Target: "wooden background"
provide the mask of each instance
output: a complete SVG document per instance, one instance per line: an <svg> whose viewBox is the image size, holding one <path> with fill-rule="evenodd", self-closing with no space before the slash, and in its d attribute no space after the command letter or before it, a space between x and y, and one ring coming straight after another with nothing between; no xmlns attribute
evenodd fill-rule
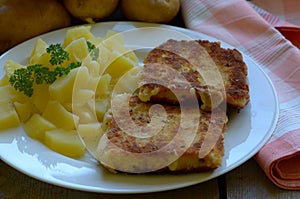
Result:
<svg viewBox="0 0 300 199"><path fill-rule="evenodd" d="M300 198L300 191L289 191L278 188L269 180L261 169L252 158L241 166L215 179L189 187L168 191L154 193L140 194L117 195L111 194L93 193L63 188L42 182L27 176L9 166L2 161L0 161L0 199L84 199L119 199L117 198L129 199L133 198L138 199L215 199L221 198L236 199L266 199L270 198L283 199L293 199Z"/></svg>

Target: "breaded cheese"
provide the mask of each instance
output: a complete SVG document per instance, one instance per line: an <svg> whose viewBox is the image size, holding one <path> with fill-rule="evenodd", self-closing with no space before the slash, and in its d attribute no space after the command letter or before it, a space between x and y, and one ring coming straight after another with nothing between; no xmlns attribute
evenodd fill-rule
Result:
<svg viewBox="0 0 300 199"><path fill-rule="evenodd" d="M150 51L144 61L145 65L139 83L140 86L139 97L142 101L151 101L155 102L177 104L182 101L187 100L195 93L202 103L201 108L204 110L210 110L217 107L225 101L230 105L236 108L242 108L249 102L249 90L247 82L247 67L243 61L242 56L237 50L225 49L221 48L219 43L200 40L193 41L183 41L169 40Z"/></svg>
<svg viewBox="0 0 300 199"><path fill-rule="evenodd" d="M151 110L154 104L142 102L137 96L129 97L129 113L132 121L137 125L133 128L122 128L123 125L129 124L128 120L128 116L122 103L117 104L118 110L114 112L117 116L110 112L104 121L106 128L106 134L99 143L97 157L100 162L111 171L118 171L130 173L165 172L174 172L183 173L201 171L213 170L222 164L222 158L224 154L224 131L226 127L227 118L225 112L217 109L213 112L205 112L194 106L188 107L182 107L170 105L163 105L166 115L162 116L162 114ZM156 121L155 126L161 126L157 132L148 133L145 129L149 129L148 125L152 123L151 119ZM124 101L124 97L119 99Z"/></svg>

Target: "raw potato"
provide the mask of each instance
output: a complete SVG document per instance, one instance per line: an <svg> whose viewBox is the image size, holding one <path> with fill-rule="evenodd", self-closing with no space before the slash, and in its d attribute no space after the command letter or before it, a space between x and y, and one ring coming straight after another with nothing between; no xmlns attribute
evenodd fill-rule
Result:
<svg viewBox="0 0 300 199"><path fill-rule="evenodd" d="M102 19L112 14L115 10L118 4L119 0L63 0L65 6L72 16L86 22L93 23L94 21L95 20Z"/></svg>
<svg viewBox="0 0 300 199"><path fill-rule="evenodd" d="M0 0L0 28L1 32L0 37L0 53L2 53L14 46L28 39L40 34L56 29L68 26L72 23L69 15L64 7L59 3L55 0L34 0L26 1L26 3L22 0Z"/></svg>
<svg viewBox="0 0 300 199"><path fill-rule="evenodd" d="M131 20L135 20L147 22L160 23L166 23L172 20L177 14L180 8L180 0L122 0L121 3L121 7L124 14L127 18Z"/></svg>

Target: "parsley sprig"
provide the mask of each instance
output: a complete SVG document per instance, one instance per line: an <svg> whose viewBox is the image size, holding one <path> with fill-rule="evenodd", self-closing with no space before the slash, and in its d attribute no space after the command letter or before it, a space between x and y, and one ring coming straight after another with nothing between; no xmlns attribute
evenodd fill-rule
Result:
<svg viewBox="0 0 300 199"><path fill-rule="evenodd" d="M50 54L50 63L53 65L61 65L65 60L69 60L69 56L68 52L67 52L62 48L61 44L51 44L46 50L47 53Z"/></svg>
<svg viewBox="0 0 300 199"><path fill-rule="evenodd" d="M88 50L89 50L92 60L97 60L99 56L99 48L96 48L96 46L90 42L88 40L87 42Z"/></svg>
<svg viewBox="0 0 300 199"><path fill-rule="evenodd" d="M81 66L81 62L73 62L68 64L67 67L63 67L62 65L64 62L69 60L69 54L63 48L60 44L51 44L46 50L47 53L50 54L50 61L51 65L56 66L54 70L50 70L50 69L39 64L30 65L25 68L16 69L9 79L10 84L18 91L21 92L30 97L32 96L34 91L33 87L34 83L37 84L44 84L42 83L50 84L54 82L57 78L67 74L73 69Z"/></svg>

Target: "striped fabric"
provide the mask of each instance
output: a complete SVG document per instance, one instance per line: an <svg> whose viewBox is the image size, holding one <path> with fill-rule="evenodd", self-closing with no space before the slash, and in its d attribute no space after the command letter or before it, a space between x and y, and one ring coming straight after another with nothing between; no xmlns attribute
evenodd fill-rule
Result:
<svg viewBox="0 0 300 199"><path fill-rule="evenodd" d="M251 0L250 2L256 5L262 9L263 9L269 13L272 13L273 16L275 16L283 21L284 21L289 24L293 24L299 26L300 26L300 14L299 9L300 11L299 4L299 0ZM271 18L276 18L269 15L268 14L265 16L269 16Z"/></svg>
<svg viewBox="0 0 300 199"><path fill-rule="evenodd" d="M289 26L289 27L293 26L294 27L295 25L283 19L278 16L276 16L272 14L268 11L261 7L260 7L255 3L252 2L254 1L249 1L249 5L263 18L271 25L275 27L285 26Z"/></svg>
<svg viewBox="0 0 300 199"><path fill-rule="evenodd" d="M294 22L300 25L300 20L298 17L300 13L300 0L260 0L254 1L259 3L266 2L264 8L259 8L248 1L242 0L181 0L182 12L187 28L209 35L226 42L237 48L247 54L262 66L271 79L276 89L279 96L280 110L279 120L276 128L271 138L268 142L255 156L255 158L268 177L279 187L292 190L300 190L300 51L282 36L273 26L291 25ZM278 9L277 17L272 16L268 11L268 5L272 4L272 9L276 9L276 4L285 9ZM289 11L297 14L293 15ZM287 18L290 22L286 22Z"/></svg>

